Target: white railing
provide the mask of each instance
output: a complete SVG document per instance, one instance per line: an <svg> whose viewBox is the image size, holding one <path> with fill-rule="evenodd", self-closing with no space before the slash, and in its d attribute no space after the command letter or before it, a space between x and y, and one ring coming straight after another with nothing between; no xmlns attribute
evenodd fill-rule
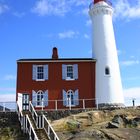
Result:
<svg viewBox="0 0 140 140"><path fill-rule="evenodd" d="M29 105L29 110L31 113L33 119L35 123L37 128L39 128L39 124L38 126L39 122L39 117L34 108L30 100Z"/></svg>
<svg viewBox="0 0 140 140"><path fill-rule="evenodd" d="M29 135L29 140L39 140L33 127L28 115L26 113L26 133L30 134Z"/></svg>
<svg viewBox="0 0 140 140"><path fill-rule="evenodd" d="M0 112L16 112L17 110L17 103L15 102L0 102Z"/></svg>
<svg viewBox="0 0 140 140"><path fill-rule="evenodd" d="M29 137L29 140L39 140L36 134L31 122L28 115L29 114L23 115L22 111L19 110L19 107L17 102L17 110L18 116L21 126L21 131L22 129L24 133L28 133Z"/></svg>
<svg viewBox="0 0 140 140"><path fill-rule="evenodd" d="M38 107L40 111L41 109L42 111L46 109L47 110L60 110L65 109L65 110L80 109L92 109L90 108L94 109L92 108L98 109L98 99L93 99L95 98L90 99L86 99L72 100L69 98L70 99L62 100L48 100L47 103L48 101L48 106L45 106L44 108L44 103L43 99L42 102L37 102L36 100L36 105L37 109ZM39 104L41 105L37 106ZM65 102L66 104L63 103ZM77 103L78 101L78 105Z"/></svg>
<svg viewBox="0 0 140 140"><path fill-rule="evenodd" d="M25 131L25 125L24 121L25 123L25 118L22 113L19 109L18 102L17 105L17 112L19 121L21 125L21 131L22 129L24 133Z"/></svg>
<svg viewBox="0 0 140 140"><path fill-rule="evenodd" d="M51 125L47 119L45 115L43 115L44 125L44 129L48 136L50 140L59 140L58 136L57 135Z"/></svg>
<svg viewBox="0 0 140 140"><path fill-rule="evenodd" d="M58 136L57 135L49 122L45 116L46 115L41 115L43 114L39 115L37 114L31 102L29 104L29 111L31 112L33 119L34 120L37 127L38 128L43 128L45 131L47 135L50 140L59 140Z"/></svg>

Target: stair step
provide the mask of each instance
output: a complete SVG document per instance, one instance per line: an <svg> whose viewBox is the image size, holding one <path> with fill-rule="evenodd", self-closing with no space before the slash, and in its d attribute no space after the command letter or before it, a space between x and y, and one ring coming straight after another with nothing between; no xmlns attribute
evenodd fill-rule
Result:
<svg viewBox="0 0 140 140"><path fill-rule="evenodd" d="M39 139L40 140L49 140L47 135L44 129L36 129L35 131Z"/></svg>

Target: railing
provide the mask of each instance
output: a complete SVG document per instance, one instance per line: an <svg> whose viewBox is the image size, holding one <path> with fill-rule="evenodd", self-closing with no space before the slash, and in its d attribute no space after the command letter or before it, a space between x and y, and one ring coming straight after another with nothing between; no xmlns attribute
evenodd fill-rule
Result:
<svg viewBox="0 0 140 140"><path fill-rule="evenodd" d="M43 107L45 106L44 105L43 101L41 102L36 102L36 105L40 104L40 106L36 106L38 109L43 111L44 110L61 110L65 109L65 110L80 109L92 109L90 108L94 109L92 108L98 109L98 101L97 97L95 100L94 98L90 99L84 99L72 100L69 98L65 100L48 100L48 106Z"/></svg>
<svg viewBox="0 0 140 140"><path fill-rule="evenodd" d="M21 125L21 131L22 129L25 133L24 120L25 120L23 115L21 111L20 113L19 107L17 102L17 112L19 121Z"/></svg>
<svg viewBox="0 0 140 140"><path fill-rule="evenodd" d="M48 136L50 140L59 140L58 136L57 135L49 122L45 116L46 115L43 115L44 125L44 129Z"/></svg>
<svg viewBox="0 0 140 140"><path fill-rule="evenodd" d="M0 102L0 112L16 112L17 110L17 103L15 102Z"/></svg>
<svg viewBox="0 0 140 140"><path fill-rule="evenodd" d="M30 134L29 135L29 140L39 140L35 132L31 122L28 115L26 113L26 133Z"/></svg>
<svg viewBox="0 0 140 140"><path fill-rule="evenodd" d="M34 120L36 124L37 128L43 128L47 134L48 138L51 140L59 140L58 136L57 135L49 122L45 116L46 115L41 115L43 114L39 115L37 114L31 102L29 104L29 110L31 113Z"/></svg>
<svg viewBox="0 0 140 140"><path fill-rule="evenodd" d="M24 133L28 133L29 137L29 140L39 140L36 134L31 122L28 115L26 114L27 115L23 115L22 111L19 110L19 107L17 102L17 110L18 116L21 126L21 131L22 129Z"/></svg>
<svg viewBox="0 0 140 140"><path fill-rule="evenodd" d="M39 128L39 117L34 108L30 100L29 105L29 110L31 113L33 119L35 123L37 128Z"/></svg>

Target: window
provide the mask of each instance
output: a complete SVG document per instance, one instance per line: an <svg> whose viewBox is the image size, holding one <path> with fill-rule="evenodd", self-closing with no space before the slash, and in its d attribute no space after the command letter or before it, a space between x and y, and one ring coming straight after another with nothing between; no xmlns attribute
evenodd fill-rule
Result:
<svg viewBox="0 0 140 140"><path fill-rule="evenodd" d="M43 102L43 92L42 91L38 91L37 94L37 106L42 106Z"/></svg>
<svg viewBox="0 0 140 140"><path fill-rule="evenodd" d="M63 64L62 67L62 79L65 80L74 80L78 79L78 64L71 65L67 65Z"/></svg>
<svg viewBox="0 0 140 140"><path fill-rule="evenodd" d="M48 106L48 90L44 91L40 90L36 92L36 91L33 90L32 93L32 102L33 106L40 107L41 106L45 107L43 106Z"/></svg>
<svg viewBox="0 0 140 140"><path fill-rule="evenodd" d="M68 65L67 68L67 78L69 79L73 79L73 66L72 65Z"/></svg>
<svg viewBox="0 0 140 140"><path fill-rule="evenodd" d="M68 106L73 105L74 105L74 92L71 90L70 89L67 93L67 101L68 99L67 104Z"/></svg>
<svg viewBox="0 0 140 140"><path fill-rule="evenodd" d="M105 70L105 75L110 75L110 71L109 67L106 67Z"/></svg>
<svg viewBox="0 0 140 140"><path fill-rule="evenodd" d="M32 79L37 81L41 81L48 80L48 65L33 65L32 72Z"/></svg>
<svg viewBox="0 0 140 140"><path fill-rule="evenodd" d="M77 89L75 92L72 90L68 90L67 93L64 89L63 92L63 105L66 106L74 106L79 105L79 94Z"/></svg>
<svg viewBox="0 0 140 140"><path fill-rule="evenodd" d="M37 66L37 79L44 79L44 67L42 66Z"/></svg>

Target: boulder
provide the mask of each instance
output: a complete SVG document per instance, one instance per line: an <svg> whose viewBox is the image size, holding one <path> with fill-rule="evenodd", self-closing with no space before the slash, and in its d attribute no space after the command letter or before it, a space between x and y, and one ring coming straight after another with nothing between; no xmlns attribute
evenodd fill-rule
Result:
<svg viewBox="0 0 140 140"><path fill-rule="evenodd" d="M117 123L109 122L106 127L107 128L119 128L119 124Z"/></svg>

